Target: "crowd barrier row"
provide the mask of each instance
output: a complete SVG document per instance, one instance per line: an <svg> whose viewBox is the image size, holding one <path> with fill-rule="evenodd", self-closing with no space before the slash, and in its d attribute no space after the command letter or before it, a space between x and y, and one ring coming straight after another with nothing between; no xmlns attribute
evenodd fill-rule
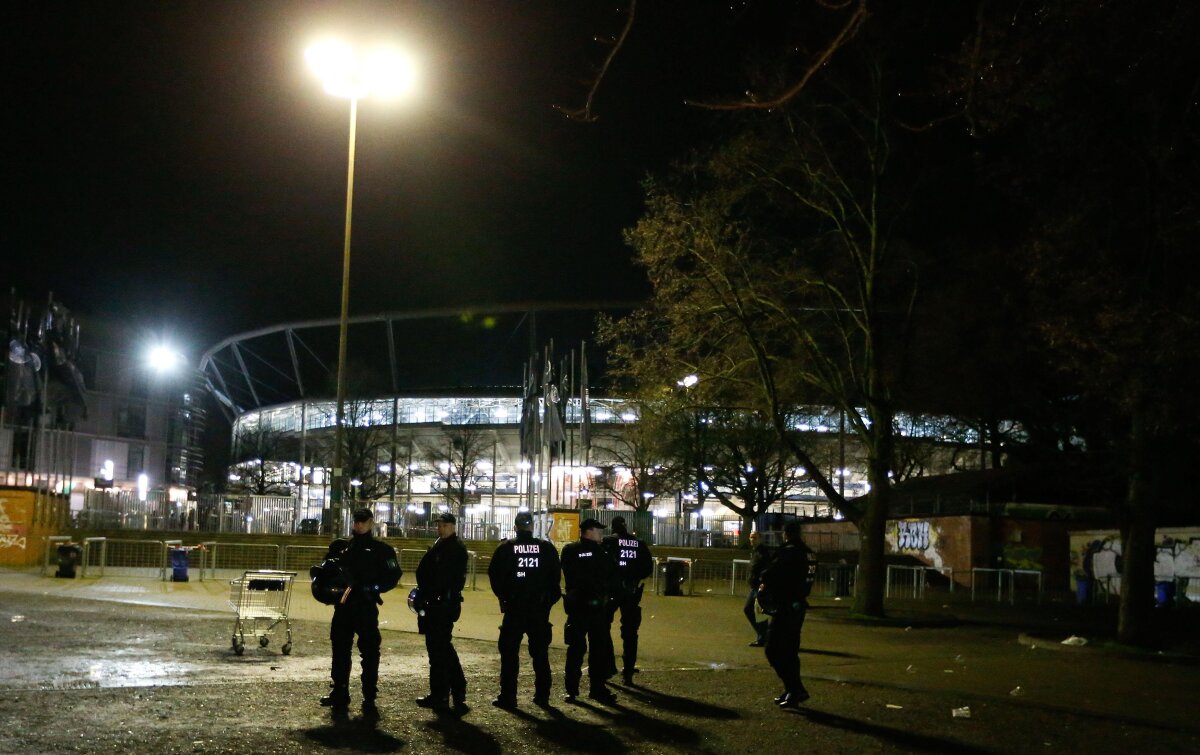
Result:
<svg viewBox="0 0 1200 755"><path fill-rule="evenodd" d="M229 579L247 570L268 569L302 572L323 559L328 546L212 541L186 546L182 540L151 540L87 537L77 546L66 536L48 536L41 573L47 576L57 563L58 545L70 545L77 550L80 577L95 577L113 574L169 580L186 555L187 569L200 580ZM889 565L886 572L885 597L903 599L944 599L960 590L959 598L972 600L1013 604L1029 601L1040 603L1045 599L1043 573L1039 570L972 568L968 575L949 568ZM646 588L658 595L742 595L750 589L747 580L751 563L747 559L670 557L655 557L655 568ZM858 566L853 564L819 563L812 596L837 598L854 596L858 580ZM415 585L415 571L425 549L401 548L397 552L403 573L400 585ZM486 571L491 557L468 550L467 589L481 590L479 574ZM1098 585L1092 599L1104 589ZM481 589L488 589L486 579Z"/></svg>

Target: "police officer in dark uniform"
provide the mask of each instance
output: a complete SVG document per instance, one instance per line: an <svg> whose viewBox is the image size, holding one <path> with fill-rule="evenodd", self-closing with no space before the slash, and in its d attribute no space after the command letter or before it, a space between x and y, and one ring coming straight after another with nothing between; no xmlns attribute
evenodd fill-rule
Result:
<svg viewBox="0 0 1200 755"><path fill-rule="evenodd" d="M765 647L768 625L768 620L760 620L756 612L757 596L762 574L770 560L770 550L765 544L761 543L758 532L752 531L749 536L751 551L751 563L747 580L750 589L744 607L744 613L748 621L755 630L756 638L753 642L749 643L751 647Z"/></svg>
<svg viewBox="0 0 1200 755"><path fill-rule="evenodd" d="M500 694L492 703L497 707L507 709L516 707L519 651L523 635L528 637L528 652L533 663L535 678L534 704L545 707L550 705L551 671L547 652L553 635L548 613L561 596L559 554L551 542L533 537L532 516L527 512L520 512L515 517L516 538L502 542L493 555L488 571L491 588L498 599L503 616L498 644L501 659Z"/></svg>
<svg viewBox="0 0 1200 755"><path fill-rule="evenodd" d="M633 675L637 673L636 664L638 648L638 633L642 617L640 602L643 590L643 581L653 573L653 562L651 552L645 543L628 531L624 517L618 516L612 520L612 534L604 538L602 542L604 548L616 562L619 579L619 588L610 609L610 622L618 609L621 614L620 632L623 648L623 661L622 676L626 684L633 684ZM615 666L609 670L615 674Z"/></svg>
<svg viewBox="0 0 1200 755"><path fill-rule="evenodd" d="M468 556L466 548L456 535L456 519L453 514L443 513L436 518L438 539L422 558L416 570L417 586L426 615L419 617L419 629L424 633L430 668L429 672L430 694L415 700L418 706L442 712L449 710L448 699L452 699L454 712L461 714L469 710L466 701L466 680L452 640L453 627L460 615Z"/></svg>
<svg viewBox="0 0 1200 755"><path fill-rule="evenodd" d="M799 652L801 631L807 608L807 599L815 579L817 565L806 545L802 542L800 522L794 520L787 523L784 530L784 544L775 550L768 566L763 570L759 598L760 603L771 616L765 651L766 658L784 684L784 692L774 700L782 708L796 708L810 696L801 681Z"/></svg>
<svg viewBox="0 0 1200 755"><path fill-rule="evenodd" d="M361 681L364 714L377 715L375 700L377 696L381 638L378 626L378 605L383 604L379 594L392 589L399 581L401 573L395 550L389 545L373 538L373 516L370 509L365 508L354 511L351 538L332 541L325 560L337 559L348 584L335 608L330 630L332 653L331 675L332 691L320 699L321 705L341 709L349 705L349 680L351 669L351 647L356 634L361 663Z"/></svg>
<svg viewBox="0 0 1200 755"><path fill-rule="evenodd" d="M589 698L604 703L613 703L617 698L604 686L613 663L610 629L612 616L608 602L616 593L618 579L616 563L601 544L603 527L596 519L586 519L580 523L581 539L563 547L561 559L566 591L564 599L567 621L564 632L567 649L565 678L566 702L573 702L578 698L584 654L588 655L589 677Z"/></svg>

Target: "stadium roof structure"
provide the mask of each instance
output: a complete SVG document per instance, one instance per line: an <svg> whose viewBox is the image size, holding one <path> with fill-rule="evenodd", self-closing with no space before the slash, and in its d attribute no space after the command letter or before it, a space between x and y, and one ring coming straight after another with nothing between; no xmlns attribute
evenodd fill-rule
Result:
<svg viewBox="0 0 1200 755"><path fill-rule="evenodd" d="M590 384L603 372L602 355L592 342L598 314L621 315L639 305L631 302L576 302L457 307L360 315L348 318L347 371L348 392L361 396L480 395L519 395L528 358L552 344L556 365L587 341ZM211 347L201 357L198 368L210 390L230 418L262 408L309 399L331 399L335 392L339 320L335 317L284 323L232 335Z"/></svg>

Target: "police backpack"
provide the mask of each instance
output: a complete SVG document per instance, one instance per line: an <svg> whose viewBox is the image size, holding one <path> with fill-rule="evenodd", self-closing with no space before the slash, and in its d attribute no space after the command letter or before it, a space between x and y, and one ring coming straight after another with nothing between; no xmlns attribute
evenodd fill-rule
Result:
<svg viewBox="0 0 1200 755"><path fill-rule="evenodd" d="M342 564L339 558L326 558L320 563L309 569L312 595L318 602L328 605L337 605L341 602L346 590L353 584L352 576L346 566Z"/></svg>

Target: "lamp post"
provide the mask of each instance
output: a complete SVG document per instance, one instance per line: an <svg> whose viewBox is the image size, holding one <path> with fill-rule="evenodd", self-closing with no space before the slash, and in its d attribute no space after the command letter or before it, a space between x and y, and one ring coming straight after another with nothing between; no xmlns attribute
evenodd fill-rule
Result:
<svg viewBox="0 0 1200 755"><path fill-rule="evenodd" d="M392 49L378 48L360 55L348 45L337 41L327 41L308 47L305 57L329 94L349 99L349 141L338 350L334 452L331 486L331 509L340 510L344 493L343 476L343 444L345 409L345 369L347 346L352 217L357 111L358 101L368 96L395 96L408 91L412 81L412 67L404 56Z"/></svg>

